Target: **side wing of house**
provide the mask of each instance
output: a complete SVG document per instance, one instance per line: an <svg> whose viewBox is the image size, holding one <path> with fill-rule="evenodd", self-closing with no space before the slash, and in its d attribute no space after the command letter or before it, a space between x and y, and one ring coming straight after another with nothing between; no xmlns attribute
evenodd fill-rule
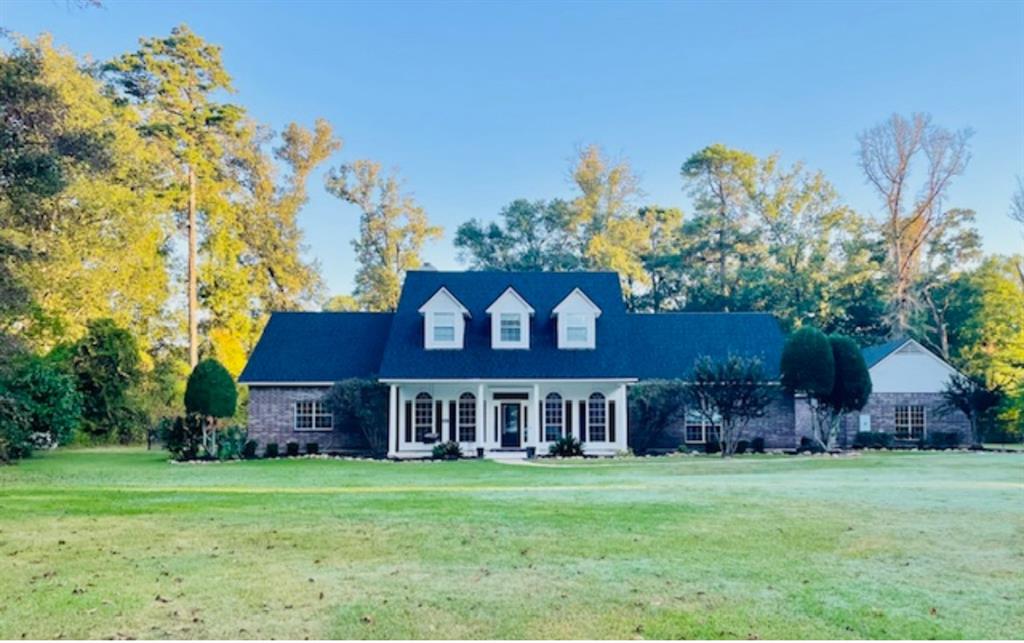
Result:
<svg viewBox="0 0 1024 643"><path fill-rule="evenodd" d="M956 369L913 339L901 339L863 350L871 376L873 391L868 403L862 411L847 418L845 438L848 444L855 444L858 432L882 432L891 434L897 441L918 441L926 439L930 432L960 432L965 439L970 428L967 418L960 413L947 413L942 410L942 393L950 377L957 373Z"/></svg>
<svg viewBox="0 0 1024 643"><path fill-rule="evenodd" d="M338 423L321 400L335 382L352 378L375 378L379 370L384 344L390 328L392 315L384 313L283 312L272 315L239 380L249 388L248 437L257 442L261 453L268 443L277 443L282 454L289 442L296 442L304 453L310 444L316 444L322 452L363 452L369 447L362 434Z"/></svg>

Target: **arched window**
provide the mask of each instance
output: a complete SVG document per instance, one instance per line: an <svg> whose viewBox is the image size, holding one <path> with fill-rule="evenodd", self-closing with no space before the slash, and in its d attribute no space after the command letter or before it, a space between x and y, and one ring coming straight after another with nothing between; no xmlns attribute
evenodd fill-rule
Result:
<svg viewBox="0 0 1024 643"><path fill-rule="evenodd" d="M415 402L414 415L415 442L423 442L428 434L432 434L434 430L434 407L432 397L427 392L422 392L416 396Z"/></svg>
<svg viewBox="0 0 1024 643"><path fill-rule="evenodd" d="M461 442L476 442L476 398L472 393L466 392L461 395L458 402L458 440Z"/></svg>
<svg viewBox="0 0 1024 643"><path fill-rule="evenodd" d="M589 397L588 410L588 421L587 426L589 434L589 441L607 441L607 407L605 397L600 393L594 393Z"/></svg>
<svg viewBox="0 0 1024 643"><path fill-rule="evenodd" d="M543 421L544 423L544 437L545 441L556 441L562 437L564 423L563 418L564 408L562 398L559 394L554 392L548 394L545 400Z"/></svg>

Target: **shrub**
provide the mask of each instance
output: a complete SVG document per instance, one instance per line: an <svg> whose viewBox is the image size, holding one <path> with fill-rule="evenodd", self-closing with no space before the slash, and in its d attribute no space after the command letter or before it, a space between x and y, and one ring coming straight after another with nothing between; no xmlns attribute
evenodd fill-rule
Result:
<svg viewBox="0 0 1024 643"><path fill-rule="evenodd" d="M297 457L299 454L299 442L290 441L286 443L286 455L289 457Z"/></svg>
<svg viewBox="0 0 1024 643"><path fill-rule="evenodd" d="M854 440L854 448L890 448L892 444L892 435L885 432L858 432Z"/></svg>
<svg viewBox="0 0 1024 643"><path fill-rule="evenodd" d="M754 438L751 443L751 448L754 453L762 454L765 453L765 442L764 438L759 436Z"/></svg>
<svg viewBox="0 0 1024 643"><path fill-rule="evenodd" d="M181 461L198 459L202 441L202 420L197 416L190 416L161 419L157 429L159 438L175 459Z"/></svg>
<svg viewBox="0 0 1024 643"><path fill-rule="evenodd" d="M220 431L217 440L217 458L223 460L236 459L240 457L247 438L247 432L236 425Z"/></svg>
<svg viewBox="0 0 1024 643"><path fill-rule="evenodd" d="M959 447L961 443L961 434L957 431L930 431L926 442L928 447L936 449L949 449Z"/></svg>
<svg viewBox="0 0 1024 643"><path fill-rule="evenodd" d="M707 441L704 448L706 454L716 454L721 452L721 444L716 440Z"/></svg>
<svg viewBox="0 0 1024 643"><path fill-rule="evenodd" d="M248 460L256 459L258 444L255 440L247 440L243 446L242 451L242 458Z"/></svg>
<svg viewBox="0 0 1024 643"><path fill-rule="evenodd" d="M223 418L232 417L235 413L237 402L237 390L231 375L216 359L205 359L197 364L188 379L184 398L186 413L194 413L213 418Z"/></svg>
<svg viewBox="0 0 1024 643"><path fill-rule="evenodd" d="M735 454L743 454L748 450L749 446L749 442L745 440L741 440L736 444Z"/></svg>
<svg viewBox="0 0 1024 643"><path fill-rule="evenodd" d="M798 453L809 453L818 454L826 452L824 446L816 440L803 436L800 441L800 445L798 449Z"/></svg>
<svg viewBox="0 0 1024 643"><path fill-rule="evenodd" d="M337 426L352 427L359 430L365 438L372 454L377 457L385 457L388 447L387 411L389 388L373 380L355 378L337 382L324 398L324 403L334 415Z"/></svg>
<svg viewBox="0 0 1024 643"><path fill-rule="evenodd" d="M559 457L578 457L583 455L583 449L579 440L571 436L565 436L557 440L549 446L549 455Z"/></svg>
<svg viewBox="0 0 1024 643"><path fill-rule="evenodd" d="M319 444L315 442L311 442L306 444L306 453L310 455L314 455L319 454L320 450L319 448Z"/></svg>
<svg viewBox="0 0 1024 643"><path fill-rule="evenodd" d="M17 398L11 396L0 390L0 463L8 462L31 455L32 445L30 439L28 412Z"/></svg>
<svg viewBox="0 0 1024 643"><path fill-rule="evenodd" d="M435 459L457 459L462 457L461 449L458 443L453 441L440 443L435 445L432 450L432 457Z"/></svg>
<svg viewBox="0 0 1024 643"><path fill-rule="evenodd" d="M266 445L264 454L265 458L275 458L279 457L279 447L277 443L271 442Z"/></svg>
<svg viewBox="0 0 1024 643"><path fill-rule="evenodd" d="M72 438L81 421L82 399L75 387L75 379L50 361L35 357L29 357L18 361L0 384L0 388L18 400L23 409L30 433L50 435L49 439L44 442L49 445L67 444Z"/></svg>
<svg viewBox="0 0 1024 643"><path fill-rule="evenodd" d="M102 319L89 322L86 336L70 348L70 363L76 379L76 386L82 397L82 427L86 433L98 438L114 437L125 444L139 437L147 423L147 419L139 398L139 388L142 382L140 352L135 339L130 332L117 326L113 320Z"/></svg>

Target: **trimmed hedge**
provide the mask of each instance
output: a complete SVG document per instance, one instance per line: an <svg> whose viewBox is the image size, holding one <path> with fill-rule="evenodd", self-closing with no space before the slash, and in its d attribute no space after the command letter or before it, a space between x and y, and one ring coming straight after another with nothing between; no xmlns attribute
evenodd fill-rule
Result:
<svg viewBox="0 0 1024 643"><path fill-rule="evenodd" d="M893 442L893 438L891 434L884 432L858 432L854 440L854 448L891 448Z"/></svg>

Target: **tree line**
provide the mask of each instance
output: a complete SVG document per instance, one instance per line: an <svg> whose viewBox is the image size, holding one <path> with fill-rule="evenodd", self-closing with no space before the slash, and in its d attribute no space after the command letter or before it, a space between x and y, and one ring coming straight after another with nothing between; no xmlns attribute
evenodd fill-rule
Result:
<svg viewBox="0 0 1024 643"><path fill-rule="evenodd" d="M104 61L93 61L54 45L48 37L15 39L0 56L0 377L3 403L24 410L26 394L14 384L42 360L59 375L75 373L68 356L81 341L103 342L120 330L132 338L139 376L123 399L125 417L149 418L178 413L187 373L204 357L216 358L236 377L272 309L392 310L407 271L421 267L423 246L443 234L400 177L369 158L327 166L324 189L359 212L354 291L329 297L316 262L303 258L303 235L296 218L309 197L310 181L342 147L341 139L327 120L288 124L280 133L259 122L237 100L219 48L182 25L163 36L141 38L136 49ZM970 131L945 129L923 114L887 118L858 137L862 174L879 196L879 215L870 217L851 208L823 174L775 154L763 157L717 143L680 158L680 189L692 199L692 211L646 201L639 177L627 161L609 157L597 144L580 147L569 167L570 196L513 200L491 218L471 219L456 228L453 241L462 262L473 270L614 270L620 274L628 305L634 311L762 310L775 313L790 330L810 325L866 343L911 334L975 377L1014 391L1002 417L1018 430L1024 418L1024 258L983 255L972 209L945 206L950 185L968 168ZM1024 187L1019 186L1010 211L1024 225ZM135 429L110 429L120 439L135 439L147 422L138 420Z"/></svg>

